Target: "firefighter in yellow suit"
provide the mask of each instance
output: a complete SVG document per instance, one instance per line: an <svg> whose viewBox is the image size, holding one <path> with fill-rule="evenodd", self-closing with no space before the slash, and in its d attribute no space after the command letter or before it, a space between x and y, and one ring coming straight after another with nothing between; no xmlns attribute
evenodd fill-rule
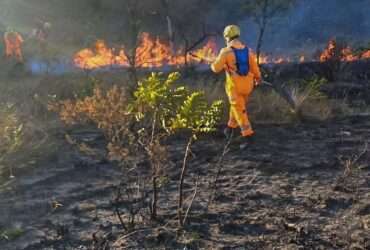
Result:
<svg viewBox="0 0 370 250"><path fill-rule="evenodd" d="M221 50L216 60L212 63L211 68L213 72L218 73L222 71L226 71L226 84L225 88L230 104L230 112L228 124L228 128L225 129L226 136L232 136L233 129L240 127L243 138L250 138L254 133L247 112L247 106L249 98L255 86L257 86L261 81L261 73L256 59L256 55L251 51L239 40L240 34L240 28L235 25L230 25L225 28L224 32L224 36L227 46ZM247 71L241 74L239 68L242 63L238 62L237 51L243 51L247 52L245 54L247 58L244 62L246 70Z"/></svg>
<svg viewBox="0 0 370 250"><path fill-rule="evenodd" d="M4 35L5 51L5 56L8 57L15 57L17 61L23 63L22 44L24 41L21 35L17 32L9 28L8 27L7 33L6 31Z"/></svg>

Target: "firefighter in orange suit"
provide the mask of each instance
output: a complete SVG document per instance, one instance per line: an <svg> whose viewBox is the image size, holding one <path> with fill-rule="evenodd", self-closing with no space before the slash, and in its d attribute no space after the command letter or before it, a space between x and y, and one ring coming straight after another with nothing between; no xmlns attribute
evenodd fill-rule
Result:
<svg viewBox="0 0 370 250"><path fill-rule="evenodd" d="M245 141L241 144L241 148L246 146L254 133L247 112L247 106L249 98L255 86L257 86L261 81L261 73L254 53L245 45L239 40L240 34L240 28L235 25L230 25L225 28L224 32L224 36L227 46L221 50L216 60L212 63L211 68L213 72L218 73L222 71L226 71L226 84L225 88L230 104L230 112L228 126L224 131L226 136L228 137L232 136L234 129L240 127L242 136Z"/></svg>
<svg viewBox="0 0 370 250"><path fill-rule="evenodd" d="M17 32L13 30L8 28L4 35L5 52L5 56L9 58L13 57L19 62L23 62L22 45L24 41L21 35Z"/></svg>

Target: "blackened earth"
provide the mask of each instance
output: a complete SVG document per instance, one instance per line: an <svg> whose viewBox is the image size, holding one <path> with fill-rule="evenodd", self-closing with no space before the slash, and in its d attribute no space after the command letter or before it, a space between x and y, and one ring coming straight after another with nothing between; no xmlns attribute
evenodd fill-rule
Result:
<svg viewBox="0 0 370 250"><path fill-rule="evenodd" d="M255 143L242 152L239 148L237 138L231 146L230 151L224 158L220 177L218 181L214 200L206 209L208 199L213 190L208 187L217 169L216 163L225 143L221 135L217 134L203 138L194 145L185 186L187 196L192 196L195 181L198 180L198 192L189 216L188 224L183 231L176 231L177 180L179 176L186 139L181 137L172 139L169 144L171 162L167 170L167 181L161 190L159 215L160 219L157 223L138 222L132 234L126 235L115 213L114 199L118 183L127 181L127 177L121 168L100 159L94 159L79 153L67 143L60 147L60 152L55 159L50 159L43 165L27 173L18 173L15 179L1 187L0 200L0 226L3 231L19 230L19 234L12 238L1 237L0 250L27 249L238 249L370 249L370 153L363 149L370 139L370 115L363 114L325 123L286 125L255 125L257 133ZM103 145L100 136L88 131L73 133L74 137L92 144ZM122 219L127 220L127 212L121 207Z"/></svg>

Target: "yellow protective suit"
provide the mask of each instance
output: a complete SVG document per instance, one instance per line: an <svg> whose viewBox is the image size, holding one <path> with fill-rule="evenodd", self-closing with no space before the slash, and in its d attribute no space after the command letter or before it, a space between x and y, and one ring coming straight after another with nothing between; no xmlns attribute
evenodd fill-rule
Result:
<svg viewBox="0 0 370 250"><path fill-rule="evenodd" d="M20 34L16 32L6 32L4 36L5 50L5 55L8 57L15 57L19 62L23 62L22 48L22 44L24 40Z"/></svg>
<svg viewBox="0 0 370 250"><path fill-rule="evenodd" d="M235 128L240 127L242 135L246 137L251 136L254 134L247 112L247 107L248 101L256 83L258 84L261 80L261 73L254 53L250 51L249 56L249 72L247 76L241 76L237 74L236 58L232 49L233 48L242 49L246 46L237 39L228 43L227 47L222 49L216 60L211 66L212 71L218 73L224 70L226 73L226 82L225 89L229 99L230 107L230 112L228 126L231 128Z"/></svg>

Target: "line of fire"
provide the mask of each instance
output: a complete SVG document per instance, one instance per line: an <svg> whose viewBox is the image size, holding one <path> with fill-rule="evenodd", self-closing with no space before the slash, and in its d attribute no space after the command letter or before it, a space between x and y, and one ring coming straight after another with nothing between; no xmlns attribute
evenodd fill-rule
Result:
<svg viewBox="0 0 370 250"><path fill-rule="evenodd" d="M159 68L165 66L170 66L179 67L183 66L187 63L192 64L203 64L216 59L219 47L214 39L209 39L204 46L184 55L184 49L172 50L169 44L162 40L154 37L147 33L142 33L139 45L136 49L136 53L135 66L139 68ZM110 48L105 40L98 40L92 48L85 48L75 54L73 59L74 65L82 69L97 69L112 66L116 66L127 67L131 65L123 46L116 48ZM316 61L323 62L338 58L342 61L347 62L370 59L370 50L355 53L350 46L339 47L334 39L329 41L327 46L316 59L313 55L299 54L295 56L274 56L260 55L259 62L262 64L273 64L296 63L312 62Z"/></svg>
<svg viewBox="0 0 370 250"><path fill-rule="evenodd" d="M148 32L143 32L140 36L138 45L135 49L135 59L129 60L126 50L124 45L120 46L110 47L108 41L102 40L97 40L91 47L82 49L74 54L72 59L70 60L73 66L80 69L91 70L113 67L119 67L123 68L132 67L148 69L168 67L179 68L192 65L208 64L215 60L220 47L219 43L216 38L210 38L198 46L192 50L187 51L181 47L177 49L173 48L168 41L152 36ZM322 48L319 53L297 53L294 55L277 55L260 53L258 60L259 64L280 64L314 62L324 62L334 60L338 60L344 62L351 62L370 59L370 50L355 50L345 43L336 41L336 39L331 39L327 44L326 48ZM24 61L22 50L24 41L21 34L13 30L8 30L4 35L4 54L8 57L14 57L19 63ZM33 30L31 36L39 42L42 49L46 46L50 23L46 22L41 25L41 27ZM40 61L33 63L41 65L46 63L45 62ZM34 57L30 54L30 61Z"/></svg>

